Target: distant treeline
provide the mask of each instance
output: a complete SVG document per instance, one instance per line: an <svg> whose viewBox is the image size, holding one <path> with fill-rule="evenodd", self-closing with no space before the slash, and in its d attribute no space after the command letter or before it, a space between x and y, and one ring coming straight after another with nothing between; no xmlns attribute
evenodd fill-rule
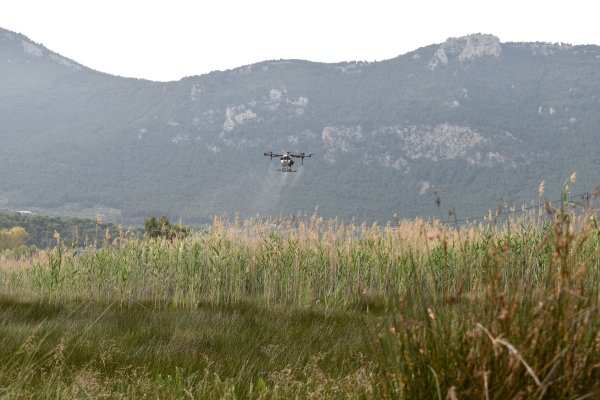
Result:
<svg viewBox="0 0 600 400"><path fill-rule="evenodd" d="M24 245L29 246L34 245L38 248L47 248L55 246L57 242L55 236L55 232L60 235L61 240L78 241L78 245L84 245L87 236L88 243L92 244L97 243L98 246L103 246L107 236L106 232L108 228L108 237L112 240L120 235L120 230L119 226L109 223L104 223L84 218L72 218L62 219L59 217L52 217L37 215L22 215L18 213L12 214L4 213L0 213L0 229L5 229L10 230L15 227L22 227L29 235L24 241ZM144 232L142 228L131 228L132 234L142 237ZM129 228L121 228L122 232L126 232Z"/></svg>

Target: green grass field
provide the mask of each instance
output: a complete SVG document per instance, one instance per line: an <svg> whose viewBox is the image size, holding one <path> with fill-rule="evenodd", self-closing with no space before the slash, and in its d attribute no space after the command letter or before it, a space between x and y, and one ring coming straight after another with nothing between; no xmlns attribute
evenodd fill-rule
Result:
<svg viewBox="0 0 600 400"><path fill-rule="evenodd" d="M244 303L228 306L201 305L195 309L174 308L170 305L138 304L126 308L99 302L83 302L66 306L36 302L32 303L4 301L0 306L2 318L1 341L3 362L0 371L0 386L5 388L3 394L16 398L39 398L44 397L81 398L123 397L128 398L208 398L307 397L312 393L322 397L343 396L359 397L372 391L372 360L371 349L363 337L363 312L337 312L326 315L320 310L300 309Z"/></svg>
<svg viewBox="0 0 600 400"><path fill-rule="evenodd" d="M215 220L213 225L181 239L137 241L126 237L109 238L104 248L64 244L58 236L56 249L20 259L3 258L0 270L0 396L7 398L315 398L483 399L544 398L587 399L600 398L600 231L593 210L567 201L562 209L547 206L544 216L523 213L502 222L492 215L482 223L451 227L434 221L402 221L382 227L326 222L315 215L304 222L293 219L233 221Z"/></svg>

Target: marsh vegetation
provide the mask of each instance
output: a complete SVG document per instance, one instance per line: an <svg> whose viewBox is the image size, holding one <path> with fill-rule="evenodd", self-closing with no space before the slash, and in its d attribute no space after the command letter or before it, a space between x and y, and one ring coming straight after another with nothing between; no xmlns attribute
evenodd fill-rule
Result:
<svg viewBox="0 0 600 400"><path fill-rule="evenodd" d="M593 207L570 202L566 188L564 207L545 206L543 212L512 214L501 222L494 214L481 223L449 226L435 221L399 221L383 226L324 221L316 213L310 219L282 218L275 220L214 220L213 224L184 237L141 240L123 235L106 239L104 247L66 245L57 234L55 249L27 257L3 259L0 275L0 391L6 398L120 398L285 398L289 397L412 398L592 398L600 394L600 232Z"/></svg>

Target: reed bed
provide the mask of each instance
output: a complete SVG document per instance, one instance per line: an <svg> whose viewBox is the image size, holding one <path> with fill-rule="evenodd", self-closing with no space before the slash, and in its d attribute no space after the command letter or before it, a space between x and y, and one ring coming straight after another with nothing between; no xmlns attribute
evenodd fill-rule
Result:
<svg viewBox="0 0 600 400"><path fill-rule="evenodd" d="M398 398L600 398L600 233L594 208L569 201L566 185L564 204L559 209L546 204L541 216L536 210L500 220L500 211L479 223L447 225L435 220L395 221L384 226L324 221L316 213L310 218L251 219L241 222L215 218L214 223L184 238L138 241L122 236L109 240L105 247L66 245L57 236L57 246L51 251L18 260L3 260L0 272L0 291L7 297L21 301L41 300L46 304L79 304L83 301L115 303L123 310L143 306L158 310L197 310L209 307L216 309L252 302L268 309L282 307L292 310L317 310L321 313L359 313L363 321L363 340L372 354L344 379L361 369L372 383L346 396ZM246 393L250 381L239 381ZM265 388L277 389L273 379ZM373 366L367 374L364 365Z"/></svg>
<svg viewBox="0 0 600 400"><path fill-rule="evenodd" d="M202 303L225 304L248 299L259 299L267 304L278 302L306 307L317 302L333 307L344 306L362 299L392 301L409 296L422 286L431 287L437 297L442 298L455 295L458 290L475 290L479 296L489 252L499 246L509 246L507 252L518 248L519 256L503 266L505 286L518 281L537 286L545 275L547 254L537 249L547 229L540 221L532 224L530 218L499 224L491 219L486 222L455 227L442 224L438 221L406 220L383 226L324 221L315 214L307 221L286 218L262 220L257 218L241 222L216 219L212 225L196 231L188 237L175 239L129 240L125 234L111 240L106 247L83 246L57 238L57 246L52 250L19 259L3 259L0 268L0 289L5 295L23 299L42 298L52 302L87 299L107 301L118 300L126 303L136 301L170 302L174 305L193 308ZM465 276L472 283L465 287ZM588 245L582 250L587 251L595 245Z"/></svg>
<svg viewBox="0 0 600 400"><path fill-rule="evenodd" d="M566 201L564 207L555 209L546 204L547 218L537 225L520 223L504 226L503 232L488 231L476 241L461 241L458 252L451 248L443 250L444 256L437 258L438 271L448 268L456 270L454 275L438 272L443 281L429 272L430 287L416 281L413 294L400 298L398 311L391 317L376 321L376 328L370 331L379 369L378 396L388 398L430 398L539 399L543 398L572 399L600 398L600 263L599 230L595 210ZM453 290L436 289L440 282ZM445 257L453 261L445 264Z"/></svg>

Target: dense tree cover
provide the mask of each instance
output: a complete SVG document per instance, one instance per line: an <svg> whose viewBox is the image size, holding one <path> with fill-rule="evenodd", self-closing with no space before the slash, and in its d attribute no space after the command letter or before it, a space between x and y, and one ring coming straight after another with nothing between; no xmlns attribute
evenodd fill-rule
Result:
<svg viewBox="0 0 600 400"><path fill-rule="evenodd" d="M27 246L24 245L24 241L30 235L21 227L14 227L11 229L0 229L0 255L11 257L18 257L22 255L29 255L34 253L38 250L35 245Z"/></svg>
<svg viewBox="0 0 600 400"><path fill-rule="evenodd" d="M9 230L5 228L0 230L0 251L8 250L12 250L24 244L25 239L30 235L21 227L16 226Z"/></svg>
<svg viewBox="0 0 600 400"><path fill-rule="evenodd" d="M144 228L148 237L153 238L164 237L168 239L173 239L177 237L181 237L186 236L190 233L191 229L187 227L180 222L178 225L173 225L163 214L159 220L153 215L149 218L144 218Z"/></svg>
<svg viewBox="0 0 600 400"><path fill-rule="evenodd" d="M24 52L20 41L0 41L0 58L12 61L0 63L0 204L7 208L32 210L40 213L94 217L102 208L111 210L110 220L125 225L142 225L144 216L164 214L168 219L197 224L210 222L213 215L244 216L312 213L317 204L322 216L385 222L396 213L401 217L439 215L431 189L436 188L446 209L453 205L459 216L482 215L502 200L519 205L537 197L538 184L545 179L548 189L559 191L564 180L577 171L579 187L592 190L600 180L600 163L596 157L600 122L600 47L578 46L544 55L527 44L502 43L502 54L461 61L456 57L432 71L425 67L440 45L431 45L384 62L323 64L297 60L267 61L229 71L219 72L163 83L109 76L88 69L74 70ZM398 144L397 136L371 134L382 127L440 124L467 126L493 141L488 151L511 155L522 154L523 163L488 166L471 165L463 158L449 159L407 158L409 170L399 170L364 155L384 153ZM269 164L262 155L263 151L289 151L316 152L295 175L276 173L277 163ZM330 152L322 136L325 127L361 127L365 139ZM509 132L517 144L508 148L498 139ZM225 130L228 109L235 127ZM423 182L428 182L430 190L420 195ZM459 101L460 107L448 107L448 101ZM301 97L308 101L299 107Z"/></svg>
<svg viewBox="0 0 600 400"><path fill-rule="evenodd" d="M56 233L60 235L61 240L65 240L82 245L86 243L103 247L107 239L114 239L127 232L128 228L122 228L111 223L104 223L83 218L71 218L63 219L59 217L52 217L37 215L27 215L0 213L0 250L3 249L4 240L2 235L6 235L7 242L13 245L5 248L14 249L17 242L26 246L35 246L39 248L49 248L55 246L57 242ZM130 234L140 236L142 232L139 228L129 230Z"/></svg>

